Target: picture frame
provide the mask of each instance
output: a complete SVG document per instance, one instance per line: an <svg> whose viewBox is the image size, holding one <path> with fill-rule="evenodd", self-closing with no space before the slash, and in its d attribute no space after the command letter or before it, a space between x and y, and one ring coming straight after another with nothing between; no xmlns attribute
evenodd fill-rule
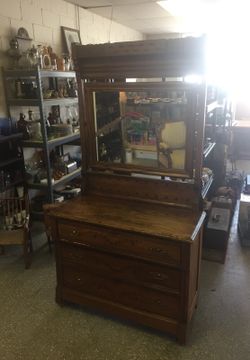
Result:
<svg viewBox="0 0 250 360"><path fill-rule="evenodd" d="M71 55L72 52L71 47L73 43L76 43L81 44L80 31L76 29L61 26L62 35L65 48L65 52L70 55Z"/></svg>

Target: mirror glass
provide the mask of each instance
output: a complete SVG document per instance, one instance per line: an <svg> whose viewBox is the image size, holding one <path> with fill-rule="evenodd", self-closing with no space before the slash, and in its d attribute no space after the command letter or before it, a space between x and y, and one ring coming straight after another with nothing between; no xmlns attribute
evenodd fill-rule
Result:
<svg viewBox="0 0 250 360"><path fill-rule="evenodd" d="M187 130L187 115L188 111L187 106L187 95L185 90L176 90L162 89L152 89L132 91L94 91L93 96L97 157L97 161L102 162L120 163L146 167L162 170L167 169L185 170L186 154Z"/></svg>

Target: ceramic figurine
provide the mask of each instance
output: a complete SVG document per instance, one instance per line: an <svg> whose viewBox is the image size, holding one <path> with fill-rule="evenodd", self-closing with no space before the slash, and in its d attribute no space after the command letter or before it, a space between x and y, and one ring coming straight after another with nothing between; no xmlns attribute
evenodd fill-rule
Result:
<svg viewBox="0 0 250 360"><path fill-rule="evenodd" d="M67 83L68 87L68 93L69 97L77 97L78 93L77 95L77 90L76 90L74 81L73 80L69 80Z"/></svg>
<svg viewBox="0 0 250 360"><path fill-rule="evenodd" d="M20 59L21 55L19 48L19 46L18 42L16 38L12 38L9 43L10 47L11 48L7 50L7 54L12 60L12 67L15 68L17 67L19 59Z"/></svg>

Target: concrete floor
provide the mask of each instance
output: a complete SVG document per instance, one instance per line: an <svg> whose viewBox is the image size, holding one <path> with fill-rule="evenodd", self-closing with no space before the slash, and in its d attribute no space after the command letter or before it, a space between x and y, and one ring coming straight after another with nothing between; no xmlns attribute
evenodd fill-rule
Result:
<svg viewBox="0 0 250 360"><path fill-rule="evenodd" d="M235 221L233 226L225 265L206 261L202 261L201 285L199 306L195 314L186 346L180 346L172 339L166 335L143 327L137 327L110 317L85 310L77 306L70 306L60 307L54 302L55 290L55 265L53 257L49 252L43 235L36 235L33 240L37 248L34 254L31 270L24 270L22 258L12 254L0 258L0 360L37 360L53 359L78 360L82 359L87 360L162 360L166 359L177 360L230 360L250 360L250 248L242 248L237 238Z"/></svg>

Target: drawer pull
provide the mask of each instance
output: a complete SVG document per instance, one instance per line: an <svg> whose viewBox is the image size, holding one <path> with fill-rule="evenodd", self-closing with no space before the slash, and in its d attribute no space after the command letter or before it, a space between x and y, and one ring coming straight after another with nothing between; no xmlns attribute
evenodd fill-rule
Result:
<svg viewBox="0 0 250 360"><path fill-rule="evenodd" d="M167 274L157 273L152 271L148 274L151 274L149 275L156 279L166 280L170 278L169 277Z"/></svg>
<svg viewBox="0 0 250 360"><path fill-rule="evenodd" d="M81 281L81 278L77 278L77 281Z"/></svg>
<svg viewBox="0 0 250 360"><path fill-rule="evenodd" d="M78 231L75 229L72 230L72 235L74 236L79 235L79 231Z"/></svg>
<svg viewBox="0 0 250 360"><path fill-rule="evenodd" d="M164 253L164 250L160 248L151 248L149 249L153 252L161 253Z"/></svg>

